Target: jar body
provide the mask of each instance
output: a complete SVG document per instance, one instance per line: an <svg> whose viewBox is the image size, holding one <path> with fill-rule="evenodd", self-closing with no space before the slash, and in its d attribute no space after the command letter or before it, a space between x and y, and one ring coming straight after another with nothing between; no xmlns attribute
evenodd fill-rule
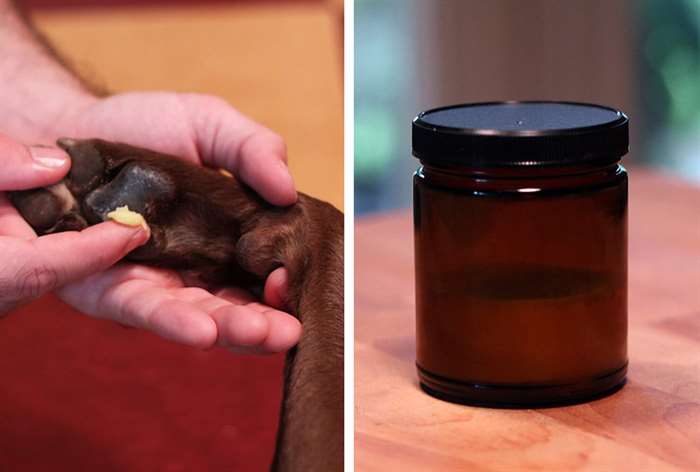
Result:
<svg viewBox="0 0 700 472"><path fill-rule="evenodd" d="M627 173L618 163L601 167L547 169L481 170L423 165L414 175L414 201L417 364L421 385L428 393L451 401L492 406L539 406L580 402L615 390L624 384L627 361Z"/></svg>

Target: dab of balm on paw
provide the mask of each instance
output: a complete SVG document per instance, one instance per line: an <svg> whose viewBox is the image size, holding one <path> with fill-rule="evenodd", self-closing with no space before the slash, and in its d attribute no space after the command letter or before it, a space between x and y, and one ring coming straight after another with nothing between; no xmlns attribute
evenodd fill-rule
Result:
<svg viewBox="0 0 700 472"><path fill-rule="evenodd" d="M142 226L143 228L148 230L148 227L144 218L141 214L133 211L129 210L128 206L123 206L115 209L107 214L107 218L120 224L131 226Z"/></svg>

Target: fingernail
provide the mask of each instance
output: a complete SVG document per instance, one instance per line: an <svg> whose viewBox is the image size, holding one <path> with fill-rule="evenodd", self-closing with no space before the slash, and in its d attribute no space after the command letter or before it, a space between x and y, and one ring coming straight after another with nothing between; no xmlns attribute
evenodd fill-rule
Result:
<svg viewBox="0 0 700 472"><path fill-rule="evenodd" d="M285 161L281 160L278 160L277 162L280 168L284 170L285 172L289 173L290 171L288 165Z"/></svg>
<svg viewBox="0 0 700 472"><path fill-rule="evenodd" d="M148 242L150 238L151 234L150 226L145 225L141 227L140 226L138 231L134 233L130 241L129 245L132 250ZM144 235L146 236L144 240Z"/></svg>
<svg viewBox="0 0 700 472"><path fill-rule="evenodd" d="M288 177L289 184L293 189L294 185L294 181L291 172L286 163L282 161L278 161L278 165L282 171L286 174L287 179Z"/></svg>
<svg viewBox="0 0 700 472"><path fill-rule="evenodd" d="M67 154L63 151L54 147L34 146L30 146L29 151L35 163L42 167L54 169L63 167L69 159Z"/></svg>

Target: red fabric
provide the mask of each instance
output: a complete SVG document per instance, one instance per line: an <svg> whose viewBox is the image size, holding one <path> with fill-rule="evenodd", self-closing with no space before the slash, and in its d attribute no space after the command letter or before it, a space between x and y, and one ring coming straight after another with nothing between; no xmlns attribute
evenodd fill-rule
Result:
<svg viewBox="0 0 700 472"><path fill-rule="evenodd" d="M267 357L237 356L220 349L203 352L164 341L151 334L80 315L53 296L46 296L0 320L0 471L194 471L267 470L273 453L281 391L282 355Z"/></svg>

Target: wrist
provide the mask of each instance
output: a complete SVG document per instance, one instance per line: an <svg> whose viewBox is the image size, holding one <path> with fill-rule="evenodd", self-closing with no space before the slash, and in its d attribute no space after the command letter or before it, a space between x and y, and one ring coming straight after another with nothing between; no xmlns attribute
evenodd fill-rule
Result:
<svg viewBox="0 0 700 472"><path fill-rule="evenodd" d="M13 7L4 0L0 0L0 83L4 84L0 89L0 132L27 144L33 143L52 144L58 135L69 134L71 125L77 112L91 105L96 99L76 76L60 63L47 45L31 29Z"/></svg>
<svg viewBox="0 0 700 472"><path fill-rule="evenodd" d="M55 140L61 136L71 136L76 119L81 112L96 102L97 98L68 77L64 79L56 77L52 81L50 76L45 78L40 78L24 86L19 84L15 87L8 87L0 91L0 106L4 110L0 117L0 131L16 140L28 144L42 144L53 145Z"/></svg>
<svg viewBox="0 0 700 472"><path fill-rule="evenodd" d="M60 98L55 99L51 106L46 107L44 116L36 118L38 125L35 131L35 139L39 139L39 142L51 145L55 145L56 139L62 137L76 137L78 124L81 118L90 107L101 99L84 89L82 90L65 90L61 92Z"/></svg>

